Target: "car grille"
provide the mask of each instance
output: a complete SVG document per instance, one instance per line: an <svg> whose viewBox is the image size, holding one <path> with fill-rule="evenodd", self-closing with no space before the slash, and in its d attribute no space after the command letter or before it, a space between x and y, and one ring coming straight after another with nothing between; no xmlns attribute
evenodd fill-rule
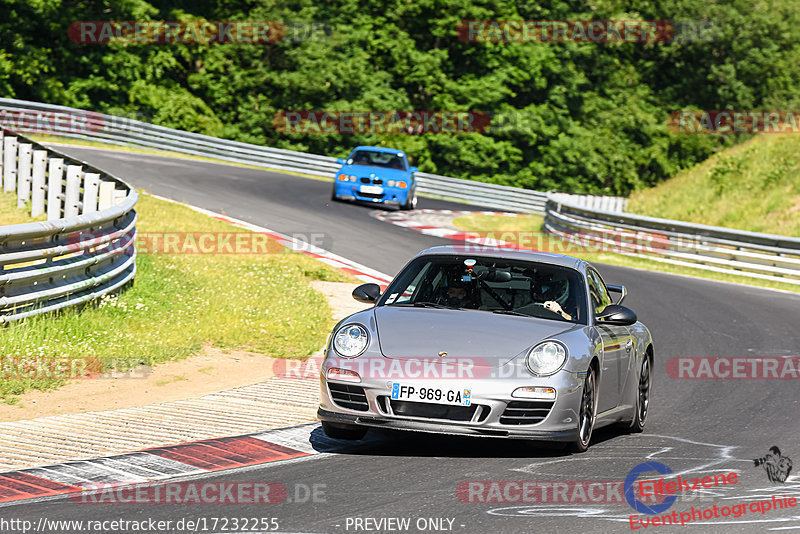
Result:
<svg viewBox="0 0 800 534"><path fill-rule="evenodd" d="M511 401L507 406L500 418L500 423L508 425L526 425L539 423L545 419L554 405L554 401Z"/></svg>
<svg viewBox="0 0 800 534"><path fill-rule="evenodd" d="M380 178L374 178L373 180L373 184L377 185L381 185L383 184L383 180Z"/></svg>
<svg viewBox="0 0 800 534"><path fill-rule="evenodd" d="M370 183L370 179L366 177L362 177L361 179L360 177L360 182L365 184L369 184Z"/></svg>
<svg viewBox="0 0 800 534"><path fill-rule="evenodd" d="M369 407L365 393L364 388L357 386L333 383L329 382L328 385L332 400L338 405L343 408L359 411L368 411Z"/></svg>
<svg viewBox="0 0 800 534"><path fill-rule="evenodd" d="M383 198L384 194L382 193L368 193L359 191L358 194L359 196L371 198Z"/></svg>
<svg viewBox="0 0 800 534"><path fill-rule="evenodd" d="M476 411L480 405L462 406L444 405L428 403L422 403L406 401L390 400L391 411L394 415L419 418L438 419L467 422L472 420ZM478 420L482 422L488 415L489 411L487 407L483 407Z"/></svg>

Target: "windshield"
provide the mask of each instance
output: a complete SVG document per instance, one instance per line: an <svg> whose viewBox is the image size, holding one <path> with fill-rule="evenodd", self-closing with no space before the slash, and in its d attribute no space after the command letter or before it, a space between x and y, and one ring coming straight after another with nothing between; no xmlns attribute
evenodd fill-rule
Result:
<svg viewBox="0 0 800 534"><path fill-rule="evenodd" d="M361 165L382 167L403 170L407 170L403 157L394 153L363 150L358 150L351 154L347 161L347 164L354 165Z"/></svg>
<svg viewBox="0 0 800 534"><path fill-rule="evenodd" d="M588 324L584 284L580 273L573 269L541 263L495 258L450 255L444 256L423 256L411 262L395 279L381 298L378 305L466 309L526 316L584 324Z"/></svg>

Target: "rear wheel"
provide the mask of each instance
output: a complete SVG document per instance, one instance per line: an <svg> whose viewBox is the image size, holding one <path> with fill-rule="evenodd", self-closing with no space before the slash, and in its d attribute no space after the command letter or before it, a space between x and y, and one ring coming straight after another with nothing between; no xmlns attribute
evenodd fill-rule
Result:
<svg viewBox="0 0 800 534"><path fill-rule="evenodd" d="M584 452L589 448L596 415L596 378L594 369L590 367L588 371L584 382L578 421L578 435L576 439L572 444L572 451L581 453Z"/></svg>
<svg viewBox="0 0 800 534"><path fill-rule="evenodd" d="M638 387L636 409L628 431L634 433L641 433L644 429L649 407L650 393L652 382L652 374L651 370L652 364L649 355L645 355L643 359Z"/></svg>
<svg viewBox="0 0 800 534"><path fill-rule="evenodd" d="M322 421L322 428L327 437L336 439L347 440L359 440L363 438L368 430L367 427L359 426L334 424L326 421Z"/></svg>

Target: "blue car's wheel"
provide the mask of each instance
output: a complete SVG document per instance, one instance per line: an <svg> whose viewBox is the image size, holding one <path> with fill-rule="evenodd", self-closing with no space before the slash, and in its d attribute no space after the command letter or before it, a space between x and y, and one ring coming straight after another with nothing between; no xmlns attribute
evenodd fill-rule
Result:
<svg viewBox="0 0 800 534"><path fill-rule="evenodd" d="M412 210L416 208L417 204L417 198L415 189L411 189L408 194L406 202L399 207L403 210Z"/></svg>
<svg viewBox="0 0 800 534"><path fill-rule="evenodd" d="M334 183L331 195L331 200L333 201L337 201L339 200L337 195L336 192L336 184Z"/></svg>

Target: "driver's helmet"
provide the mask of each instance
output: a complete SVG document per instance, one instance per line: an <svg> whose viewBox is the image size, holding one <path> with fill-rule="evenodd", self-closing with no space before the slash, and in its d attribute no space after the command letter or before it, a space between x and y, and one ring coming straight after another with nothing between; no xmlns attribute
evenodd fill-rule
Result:
<svg viewBox="0 0 800 534"><path fill-rule="evenodd" d="M544 277L540 284L539 292L545 301L557 301L563 308L569 296L569 280L566 274L557 271Z"/></svg>
<svg viewBox="0 0 800 534"><path fill-rule="evenodd" d="M473 285L462 280L460 275L451 275L448 279L446 284L443 288L443 303L455 307L475 307L475 297Z"/></svg>

